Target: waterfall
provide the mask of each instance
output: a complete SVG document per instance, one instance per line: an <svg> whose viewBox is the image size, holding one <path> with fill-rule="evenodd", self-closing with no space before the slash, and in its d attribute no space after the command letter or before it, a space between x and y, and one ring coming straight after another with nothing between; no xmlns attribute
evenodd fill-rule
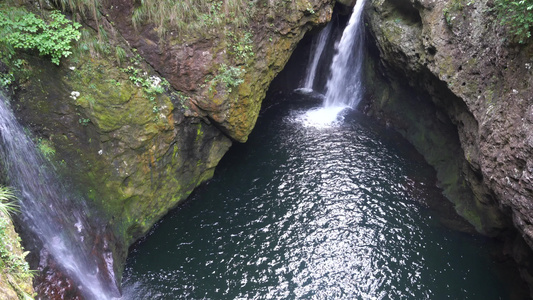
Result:
<svg viewBox="0 0 533 300"><path fill-rule="evenodd" d="M314 39L308 66L306 72L306 76L303 88L310 90L313 90L314 84L315 79L318 65L321 57L331 33L333 27L331 21L326 27L322 29L318 36Z"/></svg>
<svg viewBox="0 0 533 300"><path fill-rule="evenodd" d="M336 52L333 58L330 68L330 74L326 86L326 92L322 107L309 110L296 119L304 125L317 128L327 128L338 125L343 118L340 113L347 108L355 108L361 99L363 90L362 83L362 72L364 49L364 35L363 18L362 18L365 0L358 0L354 8L348 24L342 34L340 41L335 47Z"/></svg>
<svg viewBox="0 0 533 300"><path fill-rule="evenodd" d="M348 24L344 30L340 41L336 47L337 51L333 59L331 67L331 73L326 86L327 90L324 105L326 107L348 107L355 108L361 99L362 93L362 85L361 81L364 49L364 30L362 14L365 2L365 0L358 0L354 8Z"/></svg>
<svg viewBox="0 0 533 300"><path fill-rule="evenodd" d="M102 255L106 257L103 262L90 253L95 245L94 234L86 216L88 209L83 199L75 198L58 179L52 167L37 150L35 145L25 133L22 127L17 121L7 102L5 96L0 93L0 153L9 184L17 189L19 193L21 216L24 224L41 239L44 248L55 260L62 270L77 286L82 295L88 299L111 299L110 293L119 293L116 289L110 292L113 282L107 282L112 259L109 251ZM106 245L106 241L97 243ZM105 270L99 269L99 264Z"/></svg>

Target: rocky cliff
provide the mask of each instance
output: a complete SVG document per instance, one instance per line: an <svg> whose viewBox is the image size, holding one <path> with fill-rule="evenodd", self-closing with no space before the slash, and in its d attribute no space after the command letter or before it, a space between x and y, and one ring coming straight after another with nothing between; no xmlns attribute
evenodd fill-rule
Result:
<svg viewBox="0 0 533 300"><path fill-rule="evenodd" d="M371 0L367 5L367 22L370 33L369 40L374 40L378 63L368 68L377 72L372 76L375 86L382 86L385 81L389 88L374 88L370 93L374 99L365 109L400 129L438 170L441 183L450 199L456 203L457 210L482 232L495 236L507 232L508 224L512 222L529 246L533 248L533 184L532 180L533 168L533 78L531 69L533 46L531 42L524 44L516 43L505 26L501 25L494 8L494 1L488 0L475 1L457 0L438 1L426 0ZM523 260L526 254L517 241L511 250L518 261ZM532 278L523 268L523 277ZM398 96L399 89L405 96Z"/></svg>

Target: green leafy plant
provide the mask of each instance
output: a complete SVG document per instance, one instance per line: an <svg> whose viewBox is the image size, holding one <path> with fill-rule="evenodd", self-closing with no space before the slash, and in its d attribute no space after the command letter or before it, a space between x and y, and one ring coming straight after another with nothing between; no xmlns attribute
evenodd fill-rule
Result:
<svg viewBox="0 0 533 300"><path fill-rule="evenodd" d="M0 213L6 216L10 216L12 214L10 213L18 212L18 205L16 202L16 197L13 190L10 188L2 186L0 186Z"/></svg>
<svg viewBox="0 0 533 300"><path fill-rule="evenodd" d="M50 12L48 21L46 21L29 12L25 12L19 9L1 7L0 14L0 41L10 45L16 49L37 49L41 55L50 55L53 63L59 65L60 59L71 55L71 42L80 38L80 34L79 30L80 24L66 19L64 15L57 11Z"/></svg>
<svg viewBox="0 0 533 300"><path fill-rule="evenodd" d="M452 22L456 17L456 16L460 15L462 10L464 9L464 5L462 0L452 0L443 10L443 12L446 22L449 27L453 27L453 23Z"/></svg>
<svg viewBox="0 0 533 300"><path fill-rule="evenodd" d="M83 126L88 126L89 122L90 124L90 119L86 118L82 118L78 119L79 124L81 124Z"/></svg>
<svg viewBox="0 0 533 300"><path fill-rule="evenodd" d="M313 15L314 13L315 15L315 12L311 4L309 2L308 5L306 9L306 10L308 13Z"/></svg>
<svg viewBox="0 0 533 300"><path fill-rule="evenodd" d="M495 0L495 6L502 25L508 26L510 33L517 39L519 43L525 43L531 36L531 28L533 25L533 0Z"/></svg>
<svg viewBox="0 0 533 300"><path fill-rule="evenodd" d="M244 61L254 56L253 45L253 35L250 31L245 31L240 37L231 32L228 32L227 35L230 41L231 53L237 58Z"/></svg>
<svg viewBox="0 0 533 300"><path fill-rule="evenodd" d="M176 91L171 93L171 96L174 101L178 101L182 108L186 110L189 109L187 105L187 104L190 100L190 97L184 94L184 93L180 91Z"/></svg>
<svg viewBox="0 0 533 300"><path fill-rule="evenodd" d="M139 65L141 59L138 54L131 59L131 65L120 70L128 74L130 81L138 87L142 87L142 89L146 95L148 99L152 105L152 110L155 114L159 113L160 109L157 105L156 100L156 96L164 93L168 89L170 85L166 79L162 79L157 76L149 76L148 73L137 67L133 66L134 65Z"/></svg>
<svg viewBox="0 0 533 300"><path fill-rule="evenodd" d="M50 141L40 138L39 138L37 142L37 147L41 153L47 160L51 160L55 155L55 150L52 145Z"/></svg>
<svg viewBox="0 0 533 300"><path fill-rule="evenodd" d="M222 83L229 93L231 93L233 88L237 87L244 82L243 76L245 71L240 68L232 66L228 67L227 65L223 64L219 66L219 72L213 79L210 88L211 89L219 83Z"/></svg>
<svg viewBox="0 0 533 300"><path fill-rule="evenodd" d="M7 73L0 73L0 88L5 88L12 84L15 80L15 77L13 73L11 72Z"/></svg>

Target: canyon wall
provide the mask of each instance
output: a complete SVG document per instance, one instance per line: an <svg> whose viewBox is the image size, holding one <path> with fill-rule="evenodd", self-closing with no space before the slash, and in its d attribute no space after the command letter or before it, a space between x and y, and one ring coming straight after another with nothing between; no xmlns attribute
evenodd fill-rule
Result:
<svg viewBox="0 0 533 300"><path fill-rule="evenodd" d="M367 25L369 30L370 54L376 60L367 62L368 94L370 98L363 109L397 129L408 138L437 170L440 183L449 199L455 203L457 211L474 225L478 231L496 237L506 236L512 240L507 250L521 265L522 277L531 282L529 261L530 251L523 241L533 248L533 191L532 187L533 165L533 79L531 67L533 46L531 42L523 44L517 42L498 18L493 1L370 0L366 8ZM512 226L517 229L523 240L519 237L513 238Z"/></svg>

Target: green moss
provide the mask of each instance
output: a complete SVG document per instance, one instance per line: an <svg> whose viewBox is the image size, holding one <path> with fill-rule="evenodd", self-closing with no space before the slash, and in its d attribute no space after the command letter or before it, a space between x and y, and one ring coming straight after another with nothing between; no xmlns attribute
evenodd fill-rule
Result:
<svg viewBox="0 0 533 300"><path fill-rule="evenodd" d="M400 26L401 25L395 22L389 21L387 22L381 26L382 32L382 36L383 38L391 43L394 43L394 41L399 41L402 37L403 32Z"/></svg>
<svg viewBox="0 0 533 300"><path fill-rule="evenodd" d="M482 220L480 214L480 212L472 208L467 207L464 205L457 205L456 208L457 212L466 219L469 223L473 225L478 232L483 232L484 228Z"/></svg>
<svg viewBox="0 0 533 300"><path fill-rule="evenodd" d="M202 123L198 123L197 126L196 137L195 142L197 142L201 140L203 138Z"/></svg>
<svg viewBox="0 0 533 300"><path fill-rule="evenodd" d="M42 155L48 160L52 160L54 157L56 152L51 142L50 141L39 138L37 142L37 147Z"/></svg>

